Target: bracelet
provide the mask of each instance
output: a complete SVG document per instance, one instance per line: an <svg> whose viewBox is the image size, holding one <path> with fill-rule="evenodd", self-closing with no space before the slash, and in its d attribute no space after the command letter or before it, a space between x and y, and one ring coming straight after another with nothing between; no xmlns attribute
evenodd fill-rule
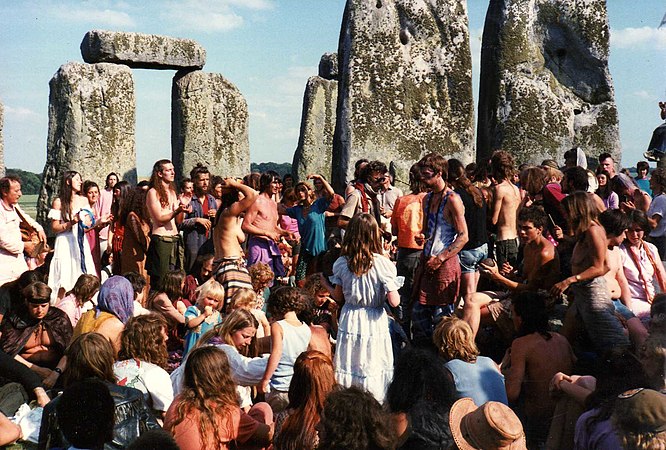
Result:
<svg viewBox="0 0 666 450"><path fill-rule="evenodd" d="M55 367L53 370L53 372L57 373L58 375L62 375L63 371L59 367Z"/></svg>

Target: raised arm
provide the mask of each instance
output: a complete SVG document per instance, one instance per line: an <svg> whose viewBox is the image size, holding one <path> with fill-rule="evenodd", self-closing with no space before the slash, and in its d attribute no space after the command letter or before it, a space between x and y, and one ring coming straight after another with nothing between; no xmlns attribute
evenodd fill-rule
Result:
<svg viewBox="0 0 666 450"><path fill-rule="evenodd" d="M307 179L310 179L314 180L319 179L322 183L324 187L324 195L328 200L332 199L335 192L331 186L327 181L327 180L320 175L318 174L311 174L307 176Z"/></svg>
<svg viewBox="0 0 666 450"><path fill-rule="evenodd" d="M223 186L229 186L240 191L245 197L241 200L234 203L225 210L223 214L236 217L245 212L246 212L255 201L258 195L257 191L233 178L225 178Z"/></svg>

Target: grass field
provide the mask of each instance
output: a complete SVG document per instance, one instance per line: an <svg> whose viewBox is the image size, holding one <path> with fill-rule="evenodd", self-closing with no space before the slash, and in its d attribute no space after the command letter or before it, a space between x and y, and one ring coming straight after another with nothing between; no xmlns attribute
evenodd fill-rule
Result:
<svg viewBox="0 0 666 450"><path fill-rule="evenodd" d="M32 218L36 218L37 204L38 195L24 195L19 199L19 204L24 211Z"/></svg>

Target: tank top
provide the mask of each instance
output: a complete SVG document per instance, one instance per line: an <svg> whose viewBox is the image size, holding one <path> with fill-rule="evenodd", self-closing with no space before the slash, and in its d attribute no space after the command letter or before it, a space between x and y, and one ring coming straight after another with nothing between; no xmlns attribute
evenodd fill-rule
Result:
<svg viewBox="0 0 666 450"><path fill-rule="evenodd" d="M465 219L467 224L469 240L462 250L469 250L474 249L488 242L486 226L487 216L487 206L485 200L482 195L482 206L478 207L474 202L473 198L465 189L456 189L455 191L460 197L465 208Z"/></svg>
<svg viewBox="0 0 666 450"><path fill-rule="evenodd" d="M446 362L445 366L453 376L456 392L456 398L471 397L477 405L482 405L488 401L498 401L508 406L508 403L503 376L498 370L494 362L489 357L478 356L475 363L470 363L457 359Z"/></svg>
<svg viewBox="0 0 666 450"><path fill-rule="evenodd" d="M296 360L300 354L306 351L310 341L311 335L311 331L308 325L303 323L299 326L294 326L288 323L284 319L277 322L282 327L283 333L283 345L281 358L275 371L271 379L271 389L280 391L287 392L293 375L293 367Z"/></svg>
<svg viewBox="0 0 666 450"><path fill-rule="evenodd" d="M439 207L434 213L431 207L433 196L432 192L427 194L426 201L427 209L426 213L427 217L426 242L424 246L424 257L438 255L448 248L455 239L457 233L453 226L444 219L443 212L450 195L456 195L452 190L442 198Z"/></svg>

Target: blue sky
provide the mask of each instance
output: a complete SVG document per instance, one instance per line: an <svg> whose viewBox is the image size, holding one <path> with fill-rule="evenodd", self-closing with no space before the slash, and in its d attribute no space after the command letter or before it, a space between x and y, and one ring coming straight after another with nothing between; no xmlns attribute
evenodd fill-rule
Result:
<svg viewBox="0 0 666 450"><path fill-rule="evenodd" d="M4 1L0 3L0 97L5 107L4 139L6 166L41 172L46 158L49 80L61 65L69 61L82 61L79 48L83 35L91 28L161 34L195 39L208 50L205 71L221 73L238 87L248 102L250 114L250 144L252 161L290 162L298 140L303 92L308 77L316 74L321 53L336 51L345 0L219 0L141 1L94 0L29 1ZM608 0L608 9L611 32L610 68L614 81L619 112L624 166L633 165L640 159L654 128L659 124L657 101L666 99L666 84L663 69L666 62L666 28L656 29L666 9L664 0L642 0L637 3L624 0ZM173 71L134 70L137 105L137 163L140 176L147 174L155 160L170 156L170 94ZM488 1L468 0L475 95L477 100L481 35Z"/></svg>

